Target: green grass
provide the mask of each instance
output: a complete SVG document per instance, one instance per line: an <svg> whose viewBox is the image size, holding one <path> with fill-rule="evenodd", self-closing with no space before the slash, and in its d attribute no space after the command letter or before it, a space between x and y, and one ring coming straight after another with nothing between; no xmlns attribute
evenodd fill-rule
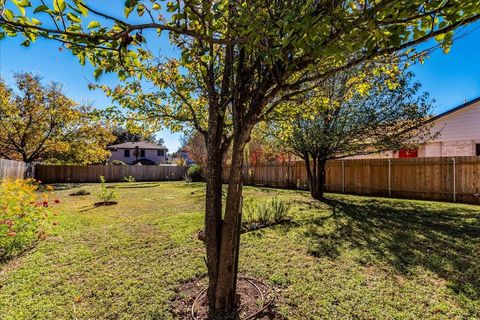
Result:
<svg viewBox="0 0 480 320"><path fill-rule="evenodd" d="M312 201L305 192L245 187L245 195L259 199L276 196L292 204L292 222L242 235L240 272L263 279L277 290L276 312L288 319L480 319L480 211L478 206L334 195L329 195L326 202ZM0 319L173 319L172 302L183 282L205 275L203 244L194 237L203 225L204 185L166 182L122 184L126 188L117 188L119 205L93 208L100 191L99 185L83 185L92 195L69 198L68 194L79 188L54 192L61 202L56 210L61 212L56 232L32 250L0 267Z"/></svg>

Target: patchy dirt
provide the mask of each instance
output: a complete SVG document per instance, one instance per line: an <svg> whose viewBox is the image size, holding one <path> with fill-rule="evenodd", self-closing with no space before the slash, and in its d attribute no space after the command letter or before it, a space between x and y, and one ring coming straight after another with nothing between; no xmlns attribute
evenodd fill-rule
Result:
<svg viewBox="0 0 480 320"><path fill-rule="evenodd" d="M270 287L256 279L248 277L239 276L237 288L237 292L239 296L239 316L240 320L251 320L255 319L262 320L283 320L286 319L276 313L273 307L274 294ZM173 302L173 307L175 315L181 319L190 319L207 320L208 306L206 294L206 290L208 283L207 278L204 277L184 283L180 288ZM193 307L195 318L192 315L192 307Z"/></svg>

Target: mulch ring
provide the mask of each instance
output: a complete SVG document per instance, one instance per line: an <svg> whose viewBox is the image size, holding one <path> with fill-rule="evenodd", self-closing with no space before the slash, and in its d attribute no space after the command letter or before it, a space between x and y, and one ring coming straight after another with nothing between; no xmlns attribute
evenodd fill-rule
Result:
<svg viewBox="0 0 480 320"><path fill-rule="evenodd" d="M94 207L107 206L115 205L119 203L118 202L112 201L108 201L106 202L98 202L94 204Z"/></svg>
<svg viewBox="0 0 480 320"><path fill-rule="evenodd" d="M270 287L259 280L249 277L239 275L237 289L237 293L240 297L239 312L239 320L268 319L282 319L275 315L272 309L275 296L273 291ZM176 316L181 319L206 320L208 312L208 304L206 295L206 291L208 283L208 279L205 277L184 283L180 288L178 294L173 302Z"/></svg>

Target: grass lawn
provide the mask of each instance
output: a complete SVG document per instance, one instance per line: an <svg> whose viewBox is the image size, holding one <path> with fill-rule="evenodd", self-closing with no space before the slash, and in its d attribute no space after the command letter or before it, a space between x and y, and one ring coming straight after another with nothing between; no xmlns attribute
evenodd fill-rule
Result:
<svg viewBox="0 0 480 320"><path fill-rule="evenodd" d="M292 222L242 235L240 269L242 273L262 279L277 290L276 312L287 319L480 319L480 210L479 206L334 195L329 195L326 202L313 201L306 192L245 187L245 196L261 200L276 195L292 203ZM122 184L117 190L119 205L93 208L93 203L98 201L99 185L85 185L91 196L68 197L75 189L54 191L61 203L55 210L61 212L55 233L32 250L0 267L0 319L174 319L172 300L179 296L182 283L206 275L203 244L194 237L203 224L204 185L179 182Z"/></svg>

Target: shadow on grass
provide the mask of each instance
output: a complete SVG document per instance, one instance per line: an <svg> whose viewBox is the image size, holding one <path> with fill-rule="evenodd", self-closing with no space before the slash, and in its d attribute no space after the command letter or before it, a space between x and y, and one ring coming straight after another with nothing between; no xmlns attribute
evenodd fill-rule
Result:
<svg viewBox="0 0 480 320"><path fill-rule="evenodd" d="M110 185L106 187L108 188L118 189L122 189L135 188L133 189L140 188L152 188L160 186L162 184L140 184L136 185Z"/></svg>
<svg viewBox="0 0 480 320"><path fill-rule="evenodd" d="M377 262L387 263L406 276L411 275L416 267L422 267L434 273L446 281L453 290L475 300L480 298L480 211L460 206L424 205L413 202L394 202L374 200L362 200L357 202L346 200L336 200L330 199L323 202L331 206L331 216L314 218L308 222L306 236L312 240L311 254L318 257L327 257L334 258L340 255L343 249L350 248L362 250L360 263L371 266Z"/></svg>
<svg viewBox="0 0 480 320"><path fill-rule="evenodd" d="M78 183L56 183L52 184L47 184L52 187L54 191L70 190L71 189L77 188L82 186L82 184Z"/></svg>

